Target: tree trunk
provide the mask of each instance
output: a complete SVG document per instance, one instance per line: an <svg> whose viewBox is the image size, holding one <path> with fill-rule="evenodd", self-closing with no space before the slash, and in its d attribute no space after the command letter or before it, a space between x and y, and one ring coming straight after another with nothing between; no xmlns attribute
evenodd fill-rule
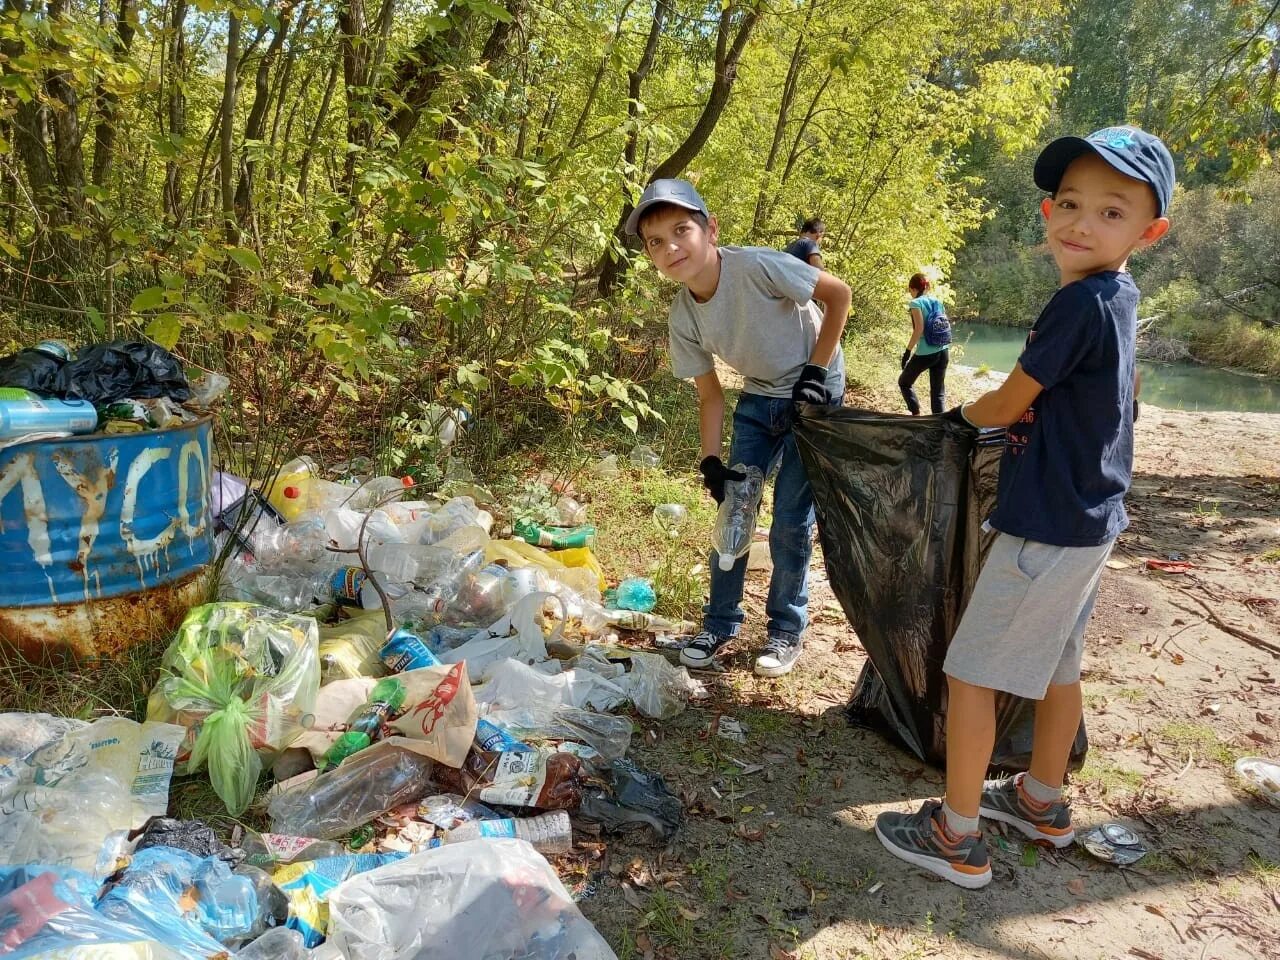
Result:
<svg viewBox="0 0 1280 960"><path fill-rule="evenodd" d="M188 10L187 0L172 0L172 17L168 28L170 32L168 56L171 76L169 82L169 89L167 107L169 137L179 139L186 135L185 95L183 89L186 66L185 22ZM173 222L177 222L182 200L182 166L177 158L171 157L166 160L163 204L166 216Z"/></svg>
<svg viewBox="0 0 1280 960"><path fill-rule="evenodd" d="M589 89L587 97L575 123L574 127L563 150L553 163L557 170L560 163L575 149L583 135L610 60L610 49L616 45L620 39L625 18L635 0L627 0L619 14L616 22L612 40L602 55ZM659 0L657 7L664 6L663 1ZM655 20L658 13L655 8Z"/></svg>
<svg viewBox="0 0 1280 960"><path fill-rule="evenodd" d="M328 114L329 108L336 85L339 64L335 61L330 68L329 76L323 97L299 164L297 190L300 196L306 196L309 171L316 146ZM286 131L286 142L288 139L288 131Z"/></svg>
<svg viewBox="0 0 1280 960"><path fill-rule="evenodd" d="M807 7L805 20L799 32L784 83L775 127L764 169L764 175L758 192L751 230L752 235L758 235L767 216L770 179L776 164L789 119L790 110L797 91L800 72L805 61L806 43L809 38L809 23L812 15L813 3Z"/></svg>
<svg viewBox="0 0 1280 960"><path fill-rule="evenodd" d="M464 32L474 12L470 6L451 6L447 11L450 27L442 33L430 33L421 39L402 60L390 85L404 104L396 110L387 125L403 144L417 125L421 111L430 101L443 78L443 68L446 64L450 53L462 48Z"/></svg>
<svg viewBox="0 0 1280 960"><path fill-rule="evenodd" d="M696 123L684 141L664 160L660 162L649 177L648 182L678 176L694 160L713 132L728 102L742 55L760 16L758 7L748 8L742 15L735 34L733 24L735 8L731 3L723 8L718 28L715 63L715 75L708 99ZM627 250L635 249L625 231L625 224L634 206L629 200L624 204L613 232L615 243L606 250L601 263L600 277L597 288L601 297L609 297L626 272L630 261L628 256L615 254L615 246Z"/></svg>
<svg viewBox="0 0 1280 960"><path fill-rule="evenodd" d="M264 134L267 109L271 99L270 74L284 44L296 0L283 0L278 13L278 27L267 50L259 61L255 77L255 96L245 123L244 141L261 140ZM248 149L246 145L244 162L235 192L234 205L237 221L242 227L248 223L251 210L253 181L256 164L248 155Z"/></svg>
<svg viewBox="0 0 1280 960"><path fill-rule="evenodd" d="M112 164L114 143L116 138L119 97L115 92L107 90L104 83L99 83L94 95L100 118L95 128L95 141L92 170L92 184L100 187L105 184ZM137 22L136 0L120 0L116 23L115 54L120 60L128 56L136 30Z"/></svg>
<svg viewBox="0 0 1280 960"><path fill-rule="evenodd" d="M219 171L221 198L221 208L228 242L235 243L239 240L234 205L234 190L235 186L233 144L233 125L236 96L240 32L240 20L237 14L231 12L228 17L224 82L220 114L219 149Z"/></svg>

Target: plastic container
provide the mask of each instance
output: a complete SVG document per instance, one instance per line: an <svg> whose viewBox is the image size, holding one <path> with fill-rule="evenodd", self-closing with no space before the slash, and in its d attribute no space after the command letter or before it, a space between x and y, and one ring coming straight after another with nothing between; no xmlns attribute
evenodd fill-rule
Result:
<svg viewBox="0 0 1280 960"><path fill-rule="evenodd" d="M557 550L595 546L596 529L592 524L566 529L547 528L529 521L518 521L514 526L513 532L516 537L532 545Z"/></svg>
<svg viewBox="0 0 1280 960"><path fill-rule="evenodd" d="M560 498L556 505L557 512L560 522L567 526L575 526L585 524L587 517L587 512L585 506L572 496L565 495Z"/></svg>
<svg viewBox="0 0 1280 960"><path fill-rule="evenodd" d="M35 434L75 434L92 433L98 425L98 414L92 404L84 400L64 400L53 398L43 398L20 388L0 387L0 442Z"/></svg>
<svg viewBox="0 0 1280 960"><path fill-rule="evenodd" d="M726 479L724 500L719 509L712 534L712 546L718 557L718 565L722 571L731 570L737 561L749 552L754 535L759 507L764 485L764 476L759 468L736 464L733 469L746 475L742 481Z"/></svg>
<svg viewBox="0 0 1280 960"><path fill-rule="evenodd" d="M573 846L571 821L567 811L559 810L535 817L476 821L461 824L445 834L443 839L445 844L485 838L518 839L528 842L542 855L561 855L569 852Z"/></svg>
<svg viewBox="0 0 1280 960"><path fill-rule="evenodd" d="M630 453L629 458L631 463L635 466L642 468L655 468L659 466L661 462L659 454L650 447L646 445L637 445Z"/></svg>
<svg viewBox="0 0 1280 960"><path fill-rule="evenodd" d="M687 509L683 504L671 503L655 505L652 516L655 526L670 538L675 539L679 537L681 529L687 519Z"/></svg>
<svg viewBox="0 0 1280 960"><path fill-rule="evenodd" d="M347 758L365 749L381 737L382 727L402 709L406 698L406 691L402 682L393 676L378 680L365 703L348 720L349 729L342 733L326 753L317 768L323 772L336 768Z"/></svg>

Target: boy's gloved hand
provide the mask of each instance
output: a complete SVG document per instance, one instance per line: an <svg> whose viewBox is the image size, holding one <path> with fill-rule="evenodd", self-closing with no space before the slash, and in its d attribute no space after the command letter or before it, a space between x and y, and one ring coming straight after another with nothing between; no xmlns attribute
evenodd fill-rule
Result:
<svg viewBox="0 0 1280 960"><path fill-rule="evenodd" d="M826 368L817 364L809 363L804 366L799 378L793 387L792 400L796 403L809 403L821 405L827 405L831 403L830 395L825 385L828 373Z"/></svg>
<svg viewBox="0 0 1280 960"><path fill-rule="evenodd" d="M966 418L963 413L962 405L958 405L942 413L943 419L960 425L976 429L975 425Z"/></svg>
<svg viewBox="0 0 1280 960"><path fill-rule="evenodd" d="M904 350L900 360L900 369L904 369L912 355L912 351L909 348Z"/></svg>
<svg viewBox="0 0 1280 960"><path fill-rule="evenodd" d="M1132 421L1136 423L1138 421L1140 408L1138 399L1135 397L1132 404Z"/></svg>
<svg viewBox="0 0 1280 960"><path fill-rule="evenodd" d="M702 460L699 465L699 470L702 475L704 487L708 490L715 501L719 504L723 503L725 495L725 480L743 481L746 477L745 473L727 468L719 457L714 455L709 455Z"/></svg>

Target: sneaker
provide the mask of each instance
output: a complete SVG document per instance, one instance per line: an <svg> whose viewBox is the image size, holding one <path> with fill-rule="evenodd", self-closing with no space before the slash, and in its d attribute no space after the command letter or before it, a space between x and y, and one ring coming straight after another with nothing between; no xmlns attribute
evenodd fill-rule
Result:
<svg viewBox="0 0 1280 960"><path fill-rule="evenodd" d="M793 669L803 650L803 642L800 638L793 639L782 637L770 636L755 660L754 673L759 676L769 678L783 677Z"/></svg>
<svg viewBox="0 0 1280 960"><path fill-rule="evenodd" d="M989 855L981 833L961 835L952 832L944 825L941 801L934 800L925 802L916 814L889 812L878 815L875 831L882 844L895 856L966 889L977 889L987 885L992 877Z"/></svg>
<svg viewBox="0 0 1280 960"><path fill-rule="evenodd" d="M1010 824L1034 841L1049 844L1056 848L1065 848L1071 844L1075 836L1067 803L1061 799L1045 804L1037 802L1027 794L1022 786L1022 779L1025 774L1020 773L1013 777L986 782L981 796L979 813L981 817Z"/></svg>
<svg viewBox="0 0 1280 960"><path fill-rule="evenodd" d="M709 667L713 661L734 638L730 636L717 634L705 630L698 633L680 652L680 662L687 667L695 669L704 669Z"/></svg>

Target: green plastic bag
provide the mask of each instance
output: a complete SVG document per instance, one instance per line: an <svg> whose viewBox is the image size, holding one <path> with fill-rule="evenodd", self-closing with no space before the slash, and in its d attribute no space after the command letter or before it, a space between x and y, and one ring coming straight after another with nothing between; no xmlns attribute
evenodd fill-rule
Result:
<svg viewBox="0 0 1280 960"><path fill-rule="evenodd" d="M189 612L162 661L163 673L148 702L148 718L182 724L189 732L179 755L178 773L193 773L207 766L215 790L233 816L242 812L251 801L264 763L288 747L311 723L319 684L318 628L313 618L283 613L257 604L227 602L202 605Z"/></svg>

